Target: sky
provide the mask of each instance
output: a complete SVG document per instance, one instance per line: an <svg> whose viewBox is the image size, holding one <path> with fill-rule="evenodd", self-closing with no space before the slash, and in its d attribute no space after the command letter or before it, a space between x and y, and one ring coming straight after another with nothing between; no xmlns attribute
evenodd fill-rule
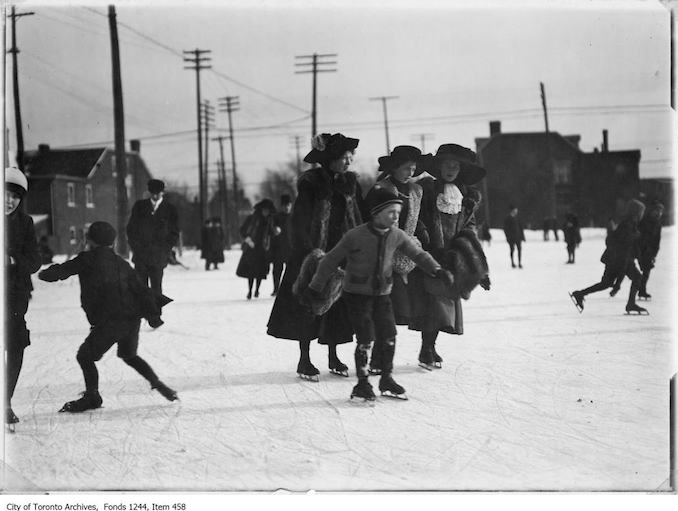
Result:
<svg viewBox="0 0 678 511"><path fill-rule="evenodd" d="M542 131L544 126L539 83L544 82L551 131L581 135L581 149L588 152L602 144L602 129L608 129L610 150L641 149L640 177L667 177L671 175L672 112L670 108L670 14L660 2L627 0L606 2L559 1L511 3L510 7L494 2L390 1L355 1L157 2L118 1L116 9L120 41L126 139L141 139L141 154L154 176L197 189L196 73L184 68L183 50L208 49L212 68L201 72L201 95L217 109L210 137L228 134L227 114L218 108L220 97L238 96L240 107L233 115L236 167L247 195L256 200L266 169L275 170L296 159L295 136L299 136L301 159L310 150L311 74L295 74L295 55L336 54L335 72L318 74L318 131L339 132L360 139L353 170L373 174L386 146L382 101L370 98L396 96L387 101L390 145L416 145L431 153L442 143L457 143L475 149L475 138L489 135L489 121L501 120L503 132ZM25 147L29 151L44 142L54 148L113 145L113 111L110 40L106 2L20 2L17 12L34 12L17 20L18 64ZM11 82L6 82L6 118L10 152L16 147ZM216 141L209 146L210 182L214 182L219 149ZM224 141L225 158L230 169L230 146ZM7 58L7 73L11 75L11 60Z"/></svg>

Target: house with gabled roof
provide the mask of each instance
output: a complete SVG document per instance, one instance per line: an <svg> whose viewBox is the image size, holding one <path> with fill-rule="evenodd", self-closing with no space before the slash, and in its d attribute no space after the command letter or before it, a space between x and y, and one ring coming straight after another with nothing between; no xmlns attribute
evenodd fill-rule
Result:
<svg viewBox="0 0 678 511"><path fill-rule="evenodd" d="M29 191L25 200L25 211L34 218L37 237L47 236L51 248L58 254L72 254L83 249L87 227L95 221L106 221L115 226L117 222L117 196L114 149L109 147L78 149L53 149L42 143L37 150L25 152L25 169L29 184ZM128 207L143 197L147 182L151 175L139 153L140 143L134 140L130 142L130 151L126 153L127 172L126 183Z"/></svg>

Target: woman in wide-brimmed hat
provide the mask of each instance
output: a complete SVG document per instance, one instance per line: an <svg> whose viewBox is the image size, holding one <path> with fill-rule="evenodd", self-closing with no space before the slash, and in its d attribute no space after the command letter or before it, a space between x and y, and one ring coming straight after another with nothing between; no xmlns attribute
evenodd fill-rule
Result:
<svg viewBox="0 0 678 511"><path fill-rule="evenodd" d="M337 356L336 345L352 342L353 332L348 319L345 303L341 297L323 316L316 316L305 307L293 293L292 287L299 274L304 259L316 248L326 252L335 246L346 231L362 223L362 192L355 173L349 170L359 140L345 136L341 133L331 134L324 133L312 138L312 149L303 160L308 163L318 163L320 167L310 169L301 175L297 183L297 196L294 203L289 226L292 245L290 256L273 307L268 324L268 334L277 338L300 341L300 357L296 372L303 378L317 380L319 371L310 361L310 341L317 338L319 343L327 346L330 372L347 376L347 367Z"/></svg>
<svg viewBox="0 0 678 511"><path fill-rule="evenodd" d="M435 155L428 161L426 170L434 179L429 178L419 181L424 190L421 215L429 237L428 249L445 268L451 271L457 284L458 296L433 295L427 287L423 273L416 269L410 274L408 289L411 306L410 310L409 329L422 331L422 344L419 356L420 365L428 369L442 366L442 357L436 352L435 344L440 331L459 335L463 334L463 322L461 298L468 298L471 290L478 284L489 290L489 278L486 259L475 232L475 212L480 201L480 194L473 186L485 177L486 171L476 163L476 155L472 150L456 144L444 144L439 147Z"/></svg>
<svg viewBox="0 0 678 511"><path fill-rule="evenodd" d="M418 148L407 145L401 145L394 148L390 155L378 158L380 175L377 182L366 196L366 202L370 203L372 197L382 190L386 189L398 196L403 201L398 226L410 236L417 245L427 247L429 242L425 224L421 220L420 215L423 192L422 187L410 179L422 173L425 167L430 160L431 155L423 155ZM417 266L414 262L399 251L395 251L393 265L393 287L391 293L391 298L396 324L401 325L407 325L409 321L410 307L407 288L408 274ZM370 363L370 373L379 374L382 368L382 359L378 344L373 347Z"/></svg>
<svg viewBox="0 0 678 511"><path fill-rule="evenodd" d="M268 199L264 199L254 206L254 213L247 217L240 229L240 234L243 239L242 246L242 254L236 272L238 276L248 279L248 300L252 298L252 288L256 280L256 284L254 296L258 298L261 281L266 278L269 270L269 252L272 238L276 233L273 217L275 210L273 202Z"/></svg>

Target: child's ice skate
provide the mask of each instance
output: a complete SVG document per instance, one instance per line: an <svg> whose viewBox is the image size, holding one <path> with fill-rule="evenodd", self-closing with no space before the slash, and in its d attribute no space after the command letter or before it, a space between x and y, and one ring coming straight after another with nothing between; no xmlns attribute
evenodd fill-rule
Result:
<svg viewBox="0 0 678 511"><path fill-rule="evenodd" d="M297 368L297 373L300 378L308 381L319 382L319 370L308 360L303 359L299 361Z"/></svg>
<svg viewBox="0 0 678 511"><path fill-rule="evenodd" d="M419 366L429 371L433 370L435 362L432 350L429 346L422 346L418 358L419 362Z"/></svg>
<svg viewBox="0 0 678 511"><path fill-rule="evenodd" d="M337 358L329 360L329 367L330 373L340 376L345 377L349 377L347 365L342 362Z"/></svg>
<svg viewBox="0 0 678 511"><path fill-rule="evenodd" d="M570 293L569 294L569 295L578 311L579 311L581 314L584 308L584 296L578 291L574 291Z"/></svg>
<svg viewBox="0 0 678 511"><path fill-rule="evenodd" d="M632 313L636 313L639 315L649 315L649 313L645 308L641 307L634 303L630 303L628 304L627 304L625 309L627 315L631 315Z"/></svg>
<svg viewBox="0 0 678 511"><path fill-rule="evenodd" d="M372 402L376 400L376 396L371 385L367 379L359 379L357 386L355 384L350 397L351 401L354 398L359 398L366 402Z"/></svg>
<svg viewBox="0 0 678 511"><path fill-rule="evenodd" d="M80 413L92 409L100 408L102 404L102 399L97 390L92 392L83 392L80 399L65 403L59 412Z"/></svg>
<svg viewBox="0 0 678 511"><path fill-rule="evenodd" d="M176 391L172 389L165 385L162 381L158 381L155 385L152 386L152 389L156 390L164 397L169 401L174 401L179 399Z"/></svg>
<svg viewBox="0 0 678 511"><path fill-rule="evenodd" d="M388 375L383 375L380 379L379 385L379 389L382 395L388 397L403 400L407 400L408 398L403 387L395 382L390 374Z"/></svg>

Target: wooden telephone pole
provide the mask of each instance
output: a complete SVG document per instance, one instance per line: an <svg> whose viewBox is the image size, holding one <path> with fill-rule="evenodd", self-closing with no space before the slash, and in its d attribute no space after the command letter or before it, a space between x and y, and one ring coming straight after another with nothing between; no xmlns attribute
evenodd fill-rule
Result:
<svg viewBox="0 0 678 511"><path fill-rule="evenodd" d="M387 104L387 100L392 99L397 99L399 96L383 96L379 97L372 97L368 99L371 101L375 100L379 100L382 102L383 108L384 121L386 144L386 155L390 154L390 150L389 133L388 127Z"/></svg>
<svg viewBox="0 0 678 511"><path fill-rule="evenodd" d="M314 137L317 133L317 73L326 72L336 72L336 69L330 69L322 66L336 65L337 61L327 61L321 59L336 58L338 54L315 54L309 55L294 56L297 59L303 59L294 65L303 69L300 71L295 71L295 74L304 74L313 73L312 88L312 132L311 136Z"/></svg>
<svg viewBox="0 0 678 511"><path fill-rule="evenodd" d="M233 181L234 214L232 226L235 231L239 226L239 207L236 162L234 144L232 116L231 114L239 109L239 98L236 96L227 96L219 99L220 105L220 111L224 111L228 113L229 134L231 153L231 157Z"/></svg>

